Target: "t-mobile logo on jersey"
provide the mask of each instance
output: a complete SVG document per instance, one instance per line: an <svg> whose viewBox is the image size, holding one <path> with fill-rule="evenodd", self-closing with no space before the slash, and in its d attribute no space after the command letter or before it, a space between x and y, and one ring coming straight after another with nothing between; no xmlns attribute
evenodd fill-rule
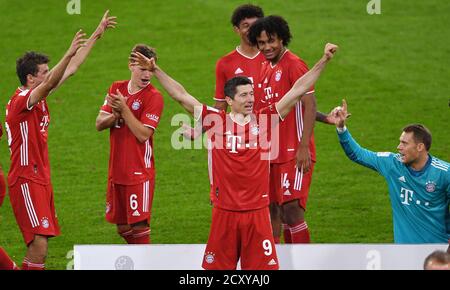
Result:
<svg viewBox="0 0 450 290"><path fill-rule="evenodd" d="M403 198L402 204L409 205L411 204L409 203L413 201L412 200L414 192L411 190L406 189L402 187L400 197Z"/></svg>
<svg viewBox="0 0 450 290"><path fill-rule="evenodd" d="M266 87L268 88L264 88L264 96L265 100L262 102L265 103L271 99L273 98L274 94L272 92L272 88L270 87Z"/></svg>
<svg viewBox="0 0 450 290"><path fill-rule="evenodd" d="M41 130L39 131L44 132L45 132L47 127L48 127L49 123L49 117L48 115L44 115L42 118L41 122L40 123Z"/></svg>
<svg viewBox="0 0 450 290"><path fill-rule="evenodd" d="M239 153L235 150L239 147L240 147L241 140L241 136L228 135L227 138L227 147L230 148L231 148L231 153Z"/></svg>

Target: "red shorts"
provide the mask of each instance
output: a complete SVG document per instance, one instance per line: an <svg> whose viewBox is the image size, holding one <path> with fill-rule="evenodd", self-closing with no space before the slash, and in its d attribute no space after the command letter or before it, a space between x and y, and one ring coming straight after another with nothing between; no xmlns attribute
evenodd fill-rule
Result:
<svg viewBox="0 0 450 290"><path fill-rule="evenodd" d="M45 185L39 184L27 179L22 178L18 178L15 184L9 188L10 201L19 227L22 232L24 240L27 245L33 241L35 235L39 235L51 237L60 235L60 230L55 211L53 190L51 184Z"/></svg>
<svg viewBox="0 0 450 290"><path fill-rule="evenodd" d="M285 163L275 163L270 165L270 201L271 203L275 202L281 205L293 200L298 200L301 207L306 210L306 205L314 168L314 162L312 162L310 170L305 175L302 170L297 170L296 161L295 159Z"/></svg>
<svg viewBox="0 0 450 290"><path fill-rule="evenodd" d="M269 209L266 207L261 209L249 211L229 211L217 208L213 208L211 229L208 242L205 251L202 267L207 270L235 270L239 259L241 260L241 269L246 270L276 270L279 268L275 245L273 238Z"/></svg>
<svg viewBox="0 0 450 290"><path fill-rule="evenodd" d="M106 205L106 220L114 224L134 224L146 220L150 223L151 210L154 190L154 179L151 179L140 184L132 185L126 185L116 184L109 182L107 190Z"/></svg>

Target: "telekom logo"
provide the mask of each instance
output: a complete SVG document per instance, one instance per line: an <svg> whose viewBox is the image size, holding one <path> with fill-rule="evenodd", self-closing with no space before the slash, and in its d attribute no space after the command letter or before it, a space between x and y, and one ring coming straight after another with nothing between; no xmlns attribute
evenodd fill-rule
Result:
<svg viewBox="0 0 450 290"><path fill-rule="evenodd" d="M403 198L402 204L409 205L411 204L408 202L412 202L412 199L414 192L411 190L406 189L402 187L400 197Z"/></svg>
<svg viewBox="0 0 450 290"><path fill-rule="evenodd" d="M272 88L270 87L266 87L268 88L264 88L265 95L265 99L266 101L272 98L273 98Z"/></svg>
<svg viewBox="0 0 450 290"><path fill-rule="evenodd" d="M237 149L239 143L240 145L241 141L241 137L240 136L228 135L227 138L227 147L231 147L231 153L238 153L236 149Z"/></svg>

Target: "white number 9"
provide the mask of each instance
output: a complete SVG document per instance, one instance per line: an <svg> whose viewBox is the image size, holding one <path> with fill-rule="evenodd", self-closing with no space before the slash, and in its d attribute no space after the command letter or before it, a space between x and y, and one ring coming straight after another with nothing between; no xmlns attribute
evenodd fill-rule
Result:
<svg viewBox="0 0 450 290"><path fill-rule="evenodd" d="M270 256L272 253L272 245L270 240L267 239L263 241L262 245L264 250L265 250L264 253L266 256Z"/></svg>

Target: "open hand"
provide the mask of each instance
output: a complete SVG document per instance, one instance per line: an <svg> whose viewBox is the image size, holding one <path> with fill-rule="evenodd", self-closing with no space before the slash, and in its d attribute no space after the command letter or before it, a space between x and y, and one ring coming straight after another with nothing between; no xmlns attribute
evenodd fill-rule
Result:
<svg viewBox="0 0 450 290"><path fill-rule="evenodd" d="M73 57L80 48L85 46L87 41L86 37L85 39L86 34L80 29L75 35L74 37L67 53L70 57Z"/></svg>
<svg viewBox="0 0 450 290"><path fill-rule="evenodd" d="M133 52L130 57L129 59L131 63L131 65L137 65L145 69L152 71L154 71L156 66L155 59L153 58L150 59L145 56L139 52Z"/></svg>
<svg viewBox="0 0 450 290"><path fill-rule="evenodd" d="M115 16L109 16L109 10L107 10L103 16L98 26L93 34L93 36L97 38L101 38L101 37L105 31L109 28L115 28L117 23L116 21L117 17Z"/></svg>

